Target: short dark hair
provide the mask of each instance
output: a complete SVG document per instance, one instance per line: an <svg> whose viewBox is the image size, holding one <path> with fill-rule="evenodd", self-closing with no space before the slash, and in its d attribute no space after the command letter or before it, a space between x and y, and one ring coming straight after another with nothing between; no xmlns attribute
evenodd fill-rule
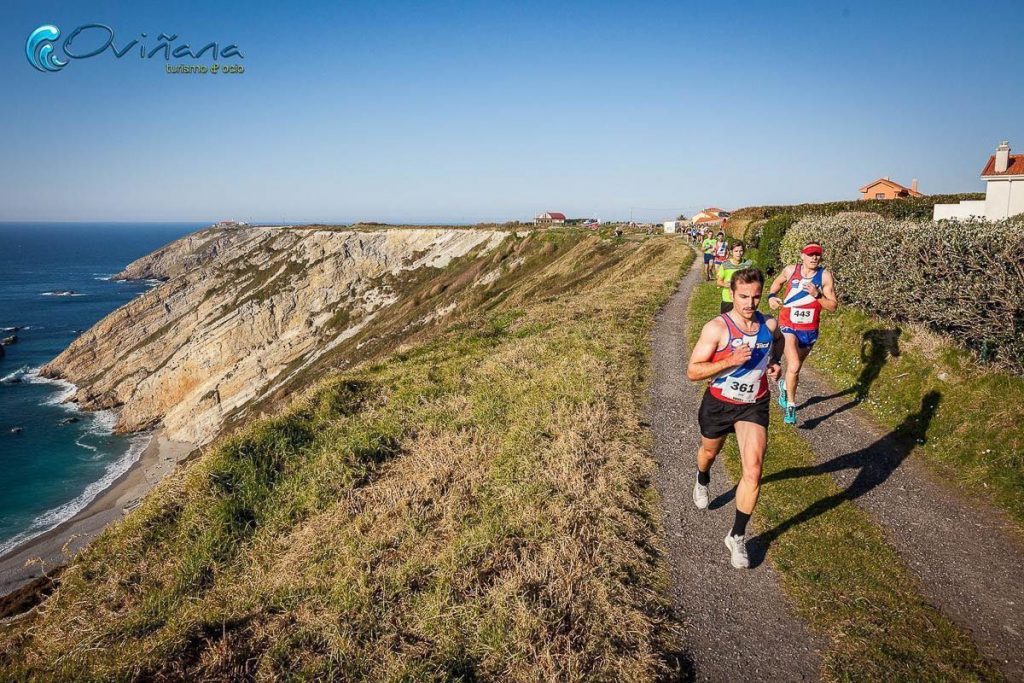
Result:
<svg viewBox="0 0 1024 683"><path fill-rule="evenodd" d="M737 241L732 244L731 249L735 249L737 247L741 247L745 249L746 247L745 243L742 241Z"/></svg>
<svg viewBox="0 0 1024 683"><path fill-rule="evenodd" d="M751 267L740 270L734 273L730 281L730 290L734 292L738 284L742 284L759 283L763 288L764 282L764 277L759 269Z"/></svg>

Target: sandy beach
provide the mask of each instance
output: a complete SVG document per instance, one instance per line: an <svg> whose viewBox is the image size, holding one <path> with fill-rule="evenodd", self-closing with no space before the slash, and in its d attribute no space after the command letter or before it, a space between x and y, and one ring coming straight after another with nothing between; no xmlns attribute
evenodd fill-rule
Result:
<svg viewBox="0 0 1024 683"><path fill-rule="evenodd" d="M65 563L110 524L120 519L129 511L165 476L180 462L196 449L193 444L173 441L164 437L161 430L155 430L150 442L137 461L120 477L75 516L41 535L31 539L0 557L0 596L5 595Z"/></svg>

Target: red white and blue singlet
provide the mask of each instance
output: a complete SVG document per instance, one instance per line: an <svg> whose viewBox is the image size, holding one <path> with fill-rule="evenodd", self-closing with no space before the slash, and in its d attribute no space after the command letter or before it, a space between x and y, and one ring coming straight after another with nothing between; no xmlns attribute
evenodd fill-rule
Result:
<svg viewBox="0 0 1024 683"><path fill-rule="evenodd" d="M715 263L721 263L726 260L727 246L727 242L723 240L717 244L715 254Z"/></svg>
<svg viewBox="0 0 1024 683"><path fill-rule="evenodd" d="M820 301L809 294L806 290L807 283L814 284L820 292L822 288L824 269L818 268L812 278L803 278L802 264L797 264L792 275L787 284L779 317L780 325L784 328L799 331L818 331L820 322L820 313L822 309Z"/></svg>
<svg viewBox="0 0 1024 683"><path fill-rule="evenodd" d="M733 348L745 344L750 346L752 353L747 362L740 366L727 369L713 379L708 390L716 399L733 404L748 404L757 402L769 394L769 390L766 372L771 353L773 334L766 324L765 318L760 312L756 312L756 319L759 325L757 332L751 335L746 334L736 325L728 314L721 314L729 333L729 340L726 346L716 351L711 360L717 362L731 355Z"/></svg>

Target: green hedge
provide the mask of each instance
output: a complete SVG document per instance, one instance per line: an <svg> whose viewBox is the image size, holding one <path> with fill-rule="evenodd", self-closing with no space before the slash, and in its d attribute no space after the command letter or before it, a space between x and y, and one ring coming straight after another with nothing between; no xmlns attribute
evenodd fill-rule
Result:
<svg viewBox="0 0 1024 683"><path fill-rule="evenodd" d="M784 236L796 219L791 214L782 214L769 219L762 225L748 231L747 240L752 248L750 258L754 266L767 274L773 274L781 268L780 250Z"/></svg>
<svg viewBox="0 0 1024 683"><path fill-rule="evenodd" d="M785 214L800 218L815 215L833 215L845 212L869 212L896 219L915 219L930 220L933 215L933 206L938 203L956 203L963 200L977 200L986 198L984 193L963 193L944 195L931 195L922 197L893 200L853 200L793 205L778 205L747 207L732 212L731 219L747 219L751 220L766 219Z"/></svg>
<svg viewBox="0 0 1024 683"><path fill-rule="evenodd" d="M1024 240L1024 215L998 222L900 221L863 214L802 219L787 231L782 241L781 256L786 263L796 262L800 248L812 239L822 242L842 300L862 306L869 311L895 320L920 323L976 353L981 360L994 362L1024 375Z"/></svg>

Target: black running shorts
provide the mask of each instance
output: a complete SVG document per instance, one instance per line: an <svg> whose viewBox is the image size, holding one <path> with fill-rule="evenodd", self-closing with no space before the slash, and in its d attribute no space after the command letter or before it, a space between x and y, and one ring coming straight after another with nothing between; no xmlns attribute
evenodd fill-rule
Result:
<svg viewBox="0 0 1024 683"><path fill-rule="evenodd" d="M734 424L740 421L749 422L763 426L767 429L769 424L769 412L770 394L754 403L748 404L734 404L723 401L713 396L709 391L705 391L698 413L698 420L701 434L705 437L711 439L721 438L735 431Z"/></svg>

